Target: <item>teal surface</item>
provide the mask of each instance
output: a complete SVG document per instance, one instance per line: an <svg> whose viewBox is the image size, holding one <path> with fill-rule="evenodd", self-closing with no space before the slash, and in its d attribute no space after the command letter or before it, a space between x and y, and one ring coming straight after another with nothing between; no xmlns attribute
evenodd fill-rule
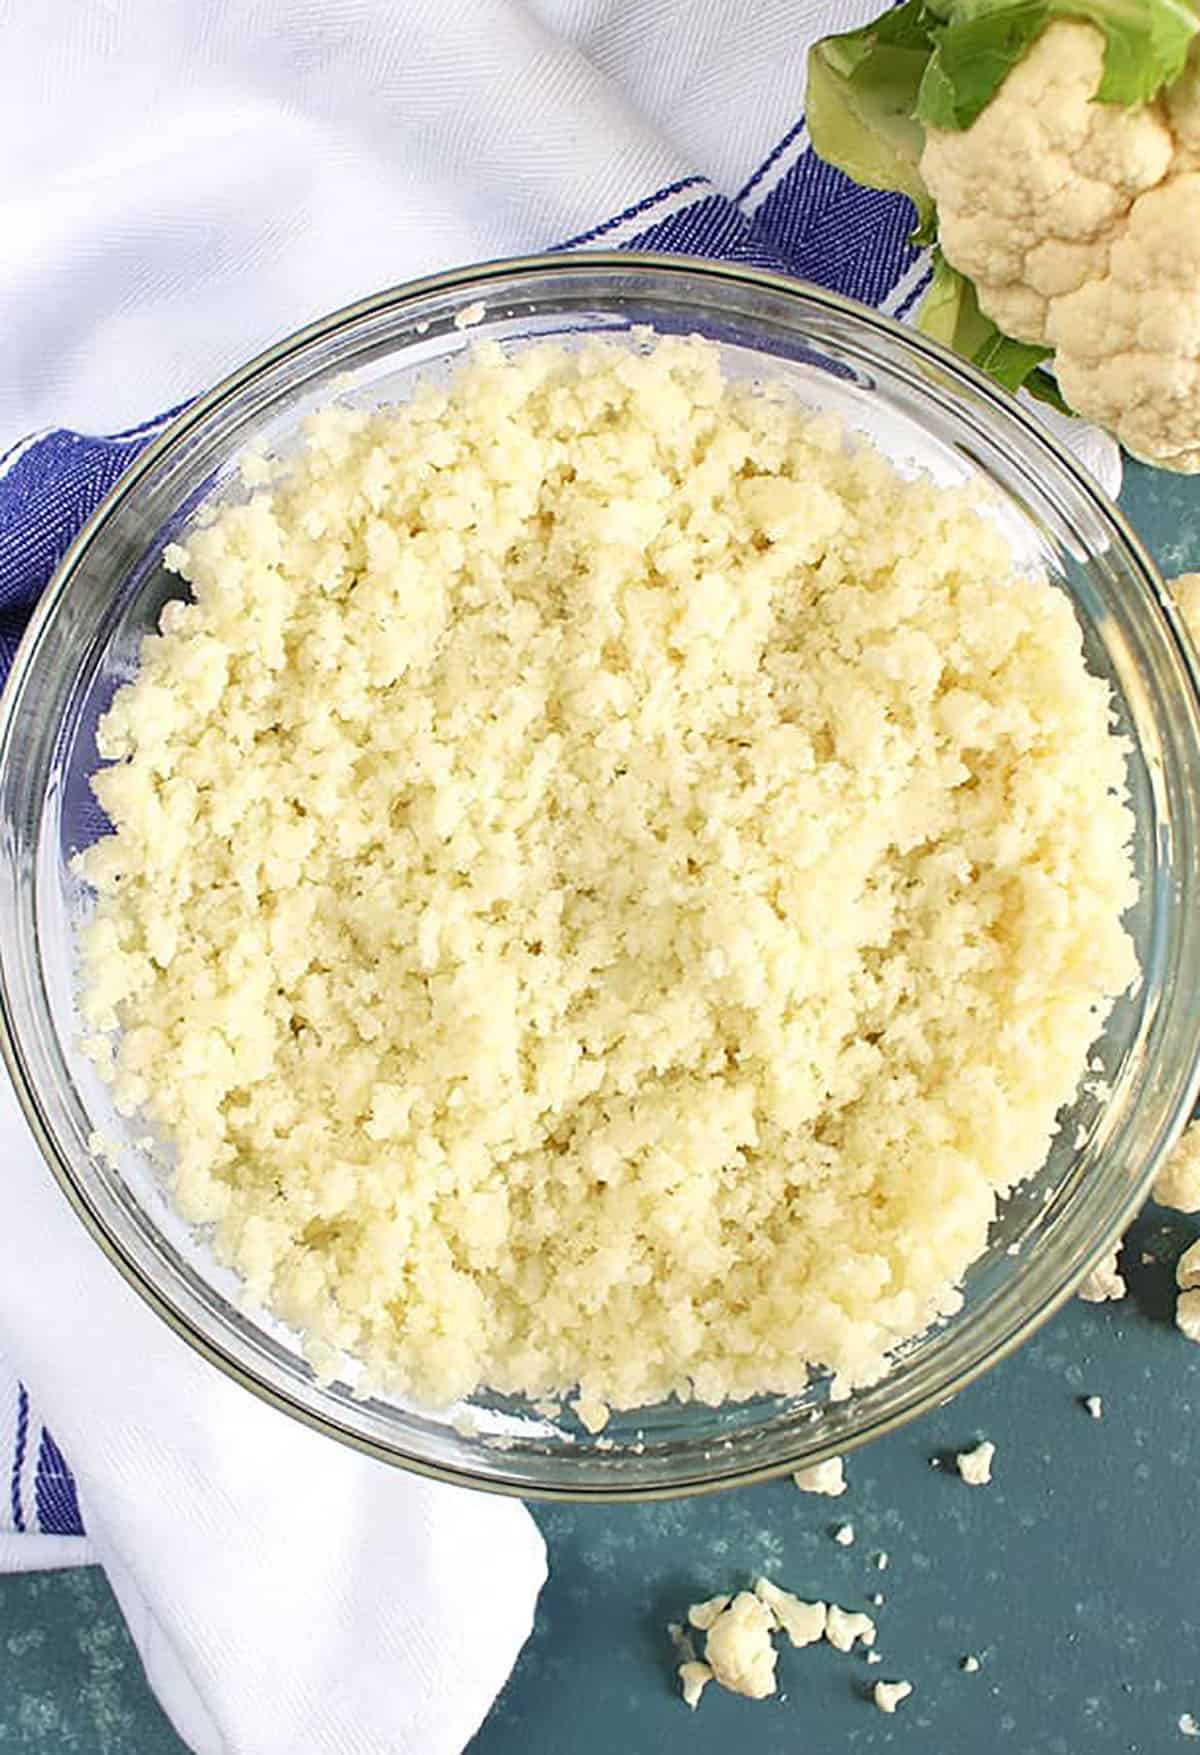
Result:
<svg viewBox="0 0 1200 1755"><path fill-rule="evenodd" d="M1021 1352L945 1408L848 1459L850 1489L842 1500L812 1498L783 1482L706 1499L630 1508L537 1509L552 1563L533 1637L470 1755L726 1755L731 1745L752 1755L821 1755L919 1750L925 1755L1180 1755L1199 1746L1179 1730L1181 1714L1200 1715L1200 1349L1173 1330L1173 1262L1200 1222L1148 1209L1129 1236L1123 1258L1132 1296L1117 1306L1070 1305ZM178 1755L182 1748L153 1702L102 1575L93 1572L0 1579L0 1750L69 1755ZM778 1698L756 1704L709 1689L693 1717L677 1698L665 1625L699 1597L741 1586L763 1571L797 1592L869 1609L878 1621L878 1667L823 1646L781 1654ZM1123 503L1167 573L1200 567L1200 479L1185 482L1130 466ZM939 1463L984 1435L997 1443L993 1485L972 1490ZM911 1680L915 1692L891 1719L873 1709L867 1691L876 1678ZM849 1519L857 1537L848 1549L833 1542L832 1528ZM1081 1400L1101 1395L1104 1417L1092 1420ZM965 1653L979 1655L979 1673L959 1669ZM885 1572L872 1563L881 1548L890 1556Z"/></svg>

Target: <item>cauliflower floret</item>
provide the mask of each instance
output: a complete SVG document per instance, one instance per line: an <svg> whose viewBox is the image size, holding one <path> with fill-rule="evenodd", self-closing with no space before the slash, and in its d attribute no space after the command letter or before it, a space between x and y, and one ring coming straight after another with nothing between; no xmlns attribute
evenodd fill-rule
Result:
<svg viewBox="0 0 1200 1755"><path fill-rule="evenodd" d="M949 263L974 281L981 308L1007 335L1055 348L1055 368L1063 394L1077 412L1111 429L1132 454L1186 473L1200 472L1200 50L1194 50L1185 73L1159 101L1131 109L1093 101L1103 72L1104 35L1089 23L1059 20L1049 26L970 127L962 131L928 130L921 173L939 208L939 241Z"/></svg>

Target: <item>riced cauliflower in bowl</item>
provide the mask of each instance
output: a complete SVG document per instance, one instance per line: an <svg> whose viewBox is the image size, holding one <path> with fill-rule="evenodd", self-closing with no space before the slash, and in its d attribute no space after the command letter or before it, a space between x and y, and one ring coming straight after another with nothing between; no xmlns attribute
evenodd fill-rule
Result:
<svg viewBox="0 0 1200 1755"><path fill-rule="evenodd" d="M0 955L14 1066L54 1170L133 1283L235 1376L333 1434L415 1467L525 1493L682 1491L821 1460L957 1387L1054 1307L1137 1201L1191 1101L1198 1026L1185 997L1200 951L1183 899L1195 868L1195 683L1151 569L1117 516L1051 443L970 371L870 314L772 276L702 264L586 256L495 266L387 295L285 344L181 418L84 534L29 634L8 699L0 778L27 843L6 868L14 905ZM19 708L56 678L52 716Z"/></svg>

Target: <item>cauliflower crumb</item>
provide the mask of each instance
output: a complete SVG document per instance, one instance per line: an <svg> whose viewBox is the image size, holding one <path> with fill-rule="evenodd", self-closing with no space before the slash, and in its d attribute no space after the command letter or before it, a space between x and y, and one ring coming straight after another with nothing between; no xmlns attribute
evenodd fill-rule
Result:
<svg viewBox="0 0 1200 1755"><path fill-rule="evenodd" d="M120 1169L122 1147L119 1142L99 1130L92 1130L88 1137L87 1146L90 1155L98 1161L107 1164L114 1169Z"/></svg>
<svg viewBox="0 0 1200 1755"><path fill-rule="evenodd" d="M694 1660L685 1660L678 1668L682 1697L690 1709L694 1711L698 1704L704 1688L713 1677L713 1672L705 1662Z"/></svg>
<svg viewBox="0 0 1200 1755"><path fill-rule="evenodd" d="M865 1647L873 1645L876 1635L875 1622L865 1613L848 1611L834 1604L828 1604L826 1619L826 1639L838 1650L844 1653L849 1652L858 1638Z"/></svg>
<svg viewBox="0 0 1200 1755"><path fill-rule="evenodd" d="M853 1544L855 1540L855 1531L852 1523L844 1523L836 1528L834 1532L834 1540L843 1547L847 1547Z"/></svg>
<svg viewBox="0 0 1200 1755"><path fill-rule="evenodd" d="M1156 1179L1153 1191L1154 1199L1161 1205L1185 1212L1200 1211L1200 1124L1191 1123L1168 1156Z"/></svg>
<svg viewBox="0 0 1200 1755"><path fill-rule="evenodd" d="M879 1681L874 1685L873 1692L874 1705L881 1711L892 1715L897 1709L898 1705L911 1695L913 1691L911 1683L905 1680L894 1682Z"/></svg>
<svg viewBox="0 0 1200 1755"><path fill-rule="evenodd" d="M486 308L483 301L477 300L462 309L454 318L454 327L461 331L478 325L483 319L486 313Z"/></svg>
<svg viewBox="0 0 1200 1755"><path fill-rule="evenodd" d="M1082 1300L1094 1303L1121 1299L1126 1295L1127 1285L1118 1268L1118 1248L1114 1249L1099 1262L1083 1280L1078 1289L1078 1295Z"/></svg>
<svg viewBox="0 0 1200 1755"><path fill-rule="evenodd" d="M697 1660L694 1646L687 1628L677 1623L668 1623L667 1632L681 1659L677 1671L683 1699L690 1709L694 1711L707 1684L712 1678L712 1672L708 1665Z"/></svg>
<svg viewBox="0 0 1200 1755"><path fill-rule="evenodd" d="M604 1402L597 1398L580 1397L571 1404L575 1413L587 1431L592 1434L600 1433L607 1424L610 1417L610 1410Z"/></svg>
<svg viewBox="0 0 1200 1755"><path fill-rule="evenodd" d="M731 1598L730 1594L721 1594L689 1607L687 1614L690 1625L700 1631L707 1631L730 1604Z"/></svg>
<svg viewBox="0 0 1200 1755"><path fill-rule="evenodd" d="M1200 572L1191 572L1175 576L1169 583L1169 590L1194 641L1200 646Z"/></svg>
<svg viewBox="0 0 1200 1755"><path fill-rule="evenodd" d="M793 1647L800 1648L823 1639L826 1630L827 1606L823 1601L807 1602L776 1586L764 1577L755 1583L755 1594L771 1611L779 1628L784 1631Z"/></svg>
<svg viewBox="0 0 1200 1755"><path fill-rule="evenodd" d="M1200 1237L1181 1254L1176 1264L1175 1275L1177 1286L1182 1290L1200 1288Z"/></svg>
<svg viewBox="0 0 1200 1755"><path fill-rule="evenodd" d="M750 1592L739 1592L708 1628L705 1649L705 1659L713 1677L722 1687L753 1699L762 1699L774 1693L777 1653L771 1639L776 1620L767 1605Z"/></svg>
<svg viewBox="0 0 1200 1755"><path fill-rule="evenodd" d="M379 411L334 404L309 417L304 448L240 502L211 507L166 554L192 595L169 605L101 724L95 793L114 828L80 859L97 901L81 939L83 1021L121 1114L140 1113L173 1144L172 1197L257 1300L306 1334L323 1363L352 1355L364 1382L443 1407L478 1389L576 1400L580 1417L657 1400L799 1393L822 1364L842 1395L883 1375L891 1349L956 1307L955 1284L985 1247L998 1196L1040 1167L1112 1001L1137 972L1121 914L1134 898L1124 744L1109 728L1109 689L1088 671L1068 596L1015 566L1001 534L959 493L903 478L871 447L840 445L796 403L723 382L718 351L694 337L646 343L475 349L454 380Z"/></svg>
<svg viewBox="0 0 1200 1755"><path fill-rule="evenodd" d="M1193 1738L1200 1737L1200 1722L1189 1711L1179 1715L1178 1728L1182 1735Z"/></svg>
<svg viewBox="0 0 1200 1755"><path fill-rule="evenodd" d="M668 1632L682 1659L677 1672L685 1704L694 1710L709 1679L729 1690L760 1700L774 1693L777 1653L771 1638L778 1630L785 1633L793 1647L800 1648L819 1641L827 1633L827 1609L823 1602L806 1602L761 1576L755 1583L753 1594L743 1591L732 1597L724 1593L690 1606L687 1615L690 1626L706 1634L704 1660L698 1660L689 1632L679 1624L669 1624Z"/></svg>
<svg viewBox="0 0 1200 1755"><path fill-rule="evenodd" d="M794 1472L792 1478L795 1485L802 1491L813 1494L832 1496L841 1496L847 1489L843 1460L839 1455L822 1462Z"/></svg>
<svg viewBox="0 0 1200 1755"><path fill-rule="evenodd" d="M966 1654L962 1659L960 1663L960 1669L967 1673L977 1673L981 1667L978 1657L973 1654Z"/></svg>
<svg viewBox="0 0 1200 1755"><path fill-rule="evenodd" d="M990 1483L992 1479L991 1468L996 1448L993 1442L985 1440L968 1452L957 1453L955 1460L958 1472L964 1482L971 1486L977 1486Z"/></svg>
<svg viewBox="0 0 1200 1755"><path fill-rule="evenodd" d="M1200 1288L1179 1291L1176 1302L1175 1321L1178 1329L1191 1341L1200 1342Z"/></svg>
<svg viewBox="0 0 1200 1755"><path fill-rule="evenodd" d="M1091 1418L1098 1420L1103 1417L1103 1401L1101 1396L1097 1394L1090 1394L1082 1398L1082 1405Z"/></svg>

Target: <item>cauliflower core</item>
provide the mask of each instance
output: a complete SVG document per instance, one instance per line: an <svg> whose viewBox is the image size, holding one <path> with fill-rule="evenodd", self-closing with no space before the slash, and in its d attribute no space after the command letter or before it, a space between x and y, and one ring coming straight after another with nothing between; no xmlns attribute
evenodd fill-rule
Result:
<svg viewBox="0 0 1200 1755"><path fill-rule="evenodd" d="M290 465L256 464L250 500L213 509L167 557L195 598L170 604L102 724L96 792L115 829L81 858L98 900L82 940L83 1014L121 1112L143 1111L173 1145L173 1197L260 1300L305 1332L320 1370L350 1354L374 1383L441 1405L479 1386L628 1406L676 1392L705 1399L799 1390L817 1362L862 1385L883 1374L889 1349L959 1303L955 1285L985 1244L998 1193L1039 1168L1110 1004L1136 971L1120 915L1133 898L1123 744L1110 732L1108 688L1087 672L1070 602L1041 578L1018 575L1001 535L961 494L911 480L782 396L727 384L710 345L677 340L477 352L450 384L375 413L333 405L313 417Z"/></svg>
<svg viewBox="0 0 1200 1755"><path fill-rule="evenodd" d="M1055 349L1054 368L1064 396L1074 410L1110 429L1132 454L1186 473L1200 472L1200 53L1195 48L1180 80L1156 102L1132 109L1093 101L1103 73L1104 34L1086 22L1062 20L1051 23L970 127L962 131L929 130L919 168L938 209L939 241L949 263L974 281L981 308L1005 334Z"/></svg>

